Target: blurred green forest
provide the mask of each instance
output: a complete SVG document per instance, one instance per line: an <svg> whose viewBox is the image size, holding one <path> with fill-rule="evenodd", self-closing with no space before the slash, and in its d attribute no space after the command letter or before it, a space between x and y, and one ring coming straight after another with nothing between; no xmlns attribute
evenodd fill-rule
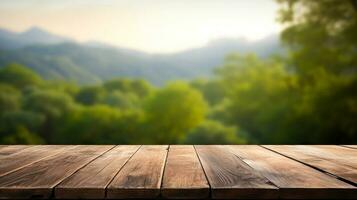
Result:
<svg viewBox="0 0 357 200"><path fill-rule="evenodd" d="M45 80L27 67L14 63L8 64L0 70L0 143L5 144L183 144L241 144L245 143L294 144L308 144L357 143L357 2L353 0L278 0L280 7L278 19L286 27L280 35L287 53L261 58L253 54L229 54L221 65L217 67L212 78L187 81L173 81L161 87L157 87L144 80L136 79L117 78L93 85L79 85L72 82Z"/></svg>

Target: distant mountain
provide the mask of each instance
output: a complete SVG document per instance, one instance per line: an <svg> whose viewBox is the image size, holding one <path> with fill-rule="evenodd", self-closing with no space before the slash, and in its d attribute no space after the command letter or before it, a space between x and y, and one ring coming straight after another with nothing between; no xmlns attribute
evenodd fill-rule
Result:
<svg viewBox="0 0 357 200"><path fill-rule="evenodd" d="M211 74L214 68L222 64L223 61L226 56L231 53L239 53L243 54L248 53L254 53L260 57L266 57L273 54L278 53L282 50L280 44L278 35L272 35L257 41L249 41L243 38L233 39L235 38L229 38L221 39L213 41L202 47L188 50L174 54L170 55L166 55L158 56L160 60L177 65L177 67L184 68L188 71L190 71L190 76L206 76Z"/></svg>
<svg viewBox="0 0 357 200"><path fill-rule="evenodd" d="M49 33L46 31L40 28L36 27L33 27L21 33L12 32L4 29L0 29L0 49L15 49L20 48L31 45L47 45L58 44L64 42L74 42L70 39L65 37L59 36Z"/></svg>
<svg viewBox="0 0 357 200"><path fill-rule="evenodd" d="M0 67L12 62L16 62L29 67L40 74L43 78L50 79L70 80L85 84L89 84L116 77L126 77L143 78L155 84L160 85L167 81L177 79L190 79L200 77L210 76L214 68L222 63L225 56L230 53L234 52L243 53L256 53L259 57L264 57L281 51L279 39L278 35L273 35L258 41L252 42L242 39L224 39L213 41L204 47L192 49L172 54L150 54L143 52L124 48L116 47L98 42L90 42L79 44L69 39L51 34L37 28L33 28L23 33L13 33L5 30L0 31L0 44L4 46L1 41L7 41L7 47L0 51Z"/></svg>

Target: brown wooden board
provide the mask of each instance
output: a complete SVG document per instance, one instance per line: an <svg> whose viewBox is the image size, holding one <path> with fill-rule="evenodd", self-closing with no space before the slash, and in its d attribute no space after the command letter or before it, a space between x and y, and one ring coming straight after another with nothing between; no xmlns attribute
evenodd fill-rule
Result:
<svg viewBox="0 0 357 200"><path fill-rule="evenodd" d="M0 198L11 198L15 199L34 198L50 198L52 193L52 189L63 180L71 175L79 169L87 164L91 161L99 156L113 147L114 146L95 146L85 145L83 146L77 146L41 160L4 176L0 177ZM47 147L49 152L50 150L55 147Z"/></svg>
<svg viewBox="0 0 357 200"><path fill-rule="evenodd" d="M166 198L173 199L265 199L324 199L328 198L343 199L357 199L356 179L357 149L349 147L332 145L302 145L294 146L266 145L262 146L250 145L201 145L197 146L185 145L171 145L168 152L168 145L130 146L99 145L69 146L22 146L0 145L0 168L6 173L0 177L0 199L9 198L15 199L32 198L72 198L101 199L105 198L134 199Z"/></svg>
<svg viewBox="0 0 357 200"><path fill-rule="evenodd" d="M102 155L92 162L65 180L55 188L55 197L61 199L80 199L78 198L87 199L94 199L105 198L105 191L107 186L114 177L124 165L133 154L137 151L140 146L138 145L122 145L114 148Z"/></svg>
<svg viewBox="0 0 357 200"><path fill-rule="evenodd" d="M226 146L222 146L214 145L210 146L199 145L195 147L199 156L211 187L211 192L212 198L217 199L272 199L277 198L278 191L276 187L264 177L258 173L236 156L229 151L228 151Z"/></svg>
<svg viewBox="0 0 357 200"><path fill-rule="evenodd" d="M253 145L235 145L229 146L232 152L253 168L258 171L272 182L279 187L279 197L283 199L327 199L352 198L356 198L357 192L356 188L353 186L337 179L331 176L316 170L310 167L261 147Z"/></svg>
<svg viewBox="0 0 357 200"><path fill-rule="evenodd" d="M74 148L70 146L56 145L37 145L39 146L35 146L28 148L26 148L14 154L2 157L1 155L0 160L0 176L3 176L35 162L39 161L43 159L61 152L69 148Z"/></svg>
<svg viewBox="0 0 357 200"><path fill-rule="evenodd" d="M357 149L357 145L341 145L345 147Z"/></svg>
<svg viewBox="0 0 357 200"><path fill-rule="evenodd" d="M33 147L33 145L0 145L0 158L6 156L16 153L17 153L27 148Z"/></svg>
<svg viewBox="0 0 357 200"><path fill-rule="evenodd" d="M203 199L209 197L209 186L207 181L203 170L194 148L192 145L170 145L169 151L164 172L163 181L161 189L161 193L164 198L175 199Z"/></svg>
<svg viewBox="0 0 357 200"><path fill-rule="evenodd" d="M321 170L332 174L343 179L350 181L357 184L357 150L345 148L336 146L332 149L328 147L323 146L291 145L265 145L264 147L275 151L286 156L297 160L305 164L316 168ZM345 156L350 154L354 157L349 156L345 157ZM355 162L354 164L350 162Z"/></svg>
<svg viewBox="0 0 357 200"><path fill-rule="evenodd" d="M166 145L150 145L146 146L142 146L128 162L124 166L119 172L107 188L107 198L117 199L138 198L157 198L160 194L160 189L163 171L167 154L168 146Z"/></svg>
<svg viewBox="0 0 357 200"><path fill-rule="evenodd" d="M319 152L326 155L324 156L335 160L335 162L339 162L354 168L357 166L357 150L356 150L352 148L345 148L340 146L332 145L311 145L311 147L315 147L317 150L317 148L321 151Z"/></svg>

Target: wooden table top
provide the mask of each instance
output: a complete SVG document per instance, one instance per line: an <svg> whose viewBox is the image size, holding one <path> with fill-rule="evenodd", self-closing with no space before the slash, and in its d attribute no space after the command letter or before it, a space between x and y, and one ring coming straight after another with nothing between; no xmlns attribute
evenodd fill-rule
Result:
<svg viewBox="0 0 357 200"><path fill-rule="evenodd" d="M294 199L314 198L357 199L357 145L344 146L322 145L206 145L75 145L0 145L0 199L9 198L17 199L22 198L47 198L70 199L76 198L99 199L157 198L178 199Z"/></svg>

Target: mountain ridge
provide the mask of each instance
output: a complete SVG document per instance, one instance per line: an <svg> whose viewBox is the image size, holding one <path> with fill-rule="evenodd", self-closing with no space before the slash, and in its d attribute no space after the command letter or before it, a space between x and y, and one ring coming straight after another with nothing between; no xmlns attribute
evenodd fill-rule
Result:
<svg viewBox="0 0 357 200"><path fill-rule="evenodd" d="M176 79L191 79L199 77L209 77L216 66L221 64L226 55L233 52L244 53L255 53L262 58L281 51L279 39L277 35L272 35L257 41L249 41L240 38L236 39L225 38L211 42L204 46L174 53L166 54L153 54L132 49L119 47L99 42L93 42L80 43L68 38L49 33L39 28L33 28L21 33L15 33L8 31L0 30L0 60L0 67L10 63L15 62L26 66L34 70L46 79L65 80L69 80L85 84L90 84L117 77L143 78L157 85L161 85L168 81ZM10 48L4 48L2 41L8 39L11 35L26 37L21 44L11 44L14 40L8 40Z"/></svg>
<svg viewBox="0 0 357 200"><path fill-rule="evenodd" d="M36 45L43 44L47 45L52 44L58 44L64 42L73 42L75 41L71 39L66 37L50 33L43 29L35 26L32 27L22 32L15 32L2 28L0 28L0 48L5 50L10 49L16 49L25 47L31 45Z"/></svg>

